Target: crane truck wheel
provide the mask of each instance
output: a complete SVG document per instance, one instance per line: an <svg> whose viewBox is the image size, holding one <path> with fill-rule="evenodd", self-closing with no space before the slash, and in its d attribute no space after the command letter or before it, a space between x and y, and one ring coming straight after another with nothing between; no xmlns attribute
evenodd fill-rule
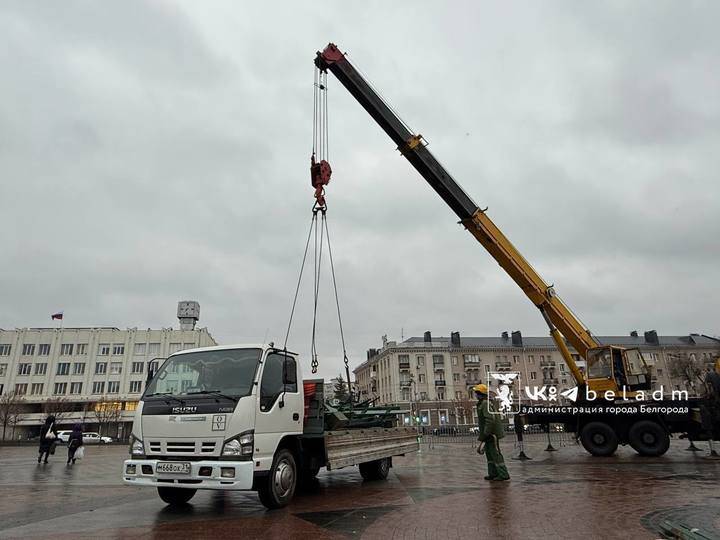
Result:
<svg viewBox="0 0 720 540"><path fill-rule="evenodd" d="M613 455L618 447L618 438L611 426L606 423L597 421L593 421L585 425L581 430L580 439L583 446L588 452L594 456L604 457Z"/></svg>
<svg viewBox="0 0 720 540"><path fill-rule="evenodd" d="M386 479L389 473L390 465L390 458L383 458L381 459L359 464L360 473L363 479L368 481L375 480L382 480Z"/></svg>
<svg viewBox="0 0 720 540"><path fill-rule="evenodd" d="M178 506L187 503L195 494L197 489L161 487L157 487L160 498L166 503L172 506Z"/></svg>
<svg viewBox="0 0 720 540"><path fill-rule="evenodd" d="M258 488L259 499L264 506L269 509L276 509L281 508L287 505L293 497L297 486L298 472L296 462L292 453L287 449L279 449L275 455L273 463L268 475L260 481Z"/></svg>
<svg viewBox="0 0 720 540"><path fill-rule="evenodd" d="M644 456L656 457L665 454L669 448L670 440L668 433L663 427L654 421L646 420L641 420L632 425L629 431L628 436L629 442L631 446L639 455Z"/></svg>

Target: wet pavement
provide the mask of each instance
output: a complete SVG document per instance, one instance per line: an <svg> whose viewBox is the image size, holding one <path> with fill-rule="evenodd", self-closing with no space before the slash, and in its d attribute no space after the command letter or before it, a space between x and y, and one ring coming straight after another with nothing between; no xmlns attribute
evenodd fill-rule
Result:
<svg viewBox="0 0 720 540"><path fill-rule="evenodd" d="M153 489L124 486L120 481L121 462L127 455L125 446L88 447L86 460L66 468L61 448L48 465L37 465L34 447L0 447L0 538L226 538L369 538L515 538L608 539L618 538L659 539L663 530L696 528L708 538L720 538L720 460L709 459L706 444L699 453L687 452L687 442L674 441L670 452L661 458L640 458L626 447L610 458L593 458L571 442L557 444L558 452L545 452L542 436L529 444L530 462L509 459L518 452L507 438L503 445L512 479L506 483L488 483L481 478L485 475L484 459L476 454L472 443L437 440L431 445L423 444L420 454L397 458L386 482L364 482L355 468L320 473L316 486L298 495L289 507L275 511L264 510L254 493L199 492L186 507L175 510L164 505Z"/></svg>

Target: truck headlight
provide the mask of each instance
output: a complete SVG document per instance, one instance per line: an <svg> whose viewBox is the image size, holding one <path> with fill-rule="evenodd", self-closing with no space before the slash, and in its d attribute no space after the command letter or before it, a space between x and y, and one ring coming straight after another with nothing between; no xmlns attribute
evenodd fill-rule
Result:
<svg viewBox="0 0 720 540"><path fill-rule="evenodd" d="M131 442L129 451L132 456L144 456L144 446L142 441L136 437L132 436L131 438Z"/></svg>
<svg viewBox="0 0 720 540"><path fill-rule="evenodd" d="M240 434L226 441L223 446L222 455L223 456L251 457L253 453L254 439L254 433L252 430Z"/></svg>

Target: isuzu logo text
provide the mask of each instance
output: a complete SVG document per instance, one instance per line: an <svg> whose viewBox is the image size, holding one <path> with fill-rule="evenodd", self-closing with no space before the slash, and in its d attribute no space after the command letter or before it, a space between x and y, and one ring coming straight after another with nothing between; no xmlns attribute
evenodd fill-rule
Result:
<svg viewBox="0 0 720 540"><path fill-rule="evenodd" d="M175 414L189 414L196 413L197 411L197 407L195 406L185 406L181 407L173 407L172 409L172 413Z"/></svg>

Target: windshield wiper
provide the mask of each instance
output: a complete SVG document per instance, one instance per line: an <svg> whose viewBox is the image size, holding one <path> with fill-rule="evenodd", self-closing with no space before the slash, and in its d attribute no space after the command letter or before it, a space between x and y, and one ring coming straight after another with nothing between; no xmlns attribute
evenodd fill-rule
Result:
<svg viewBox="0 0 720 540"><path fill-rule="evenodd" d="M200 391L188 392L187 395L213 395L231 400L236 403L238 402L238 398L224 394L218 390L204 390Z"/></svg>
<svg viewBox="0 0 720 540"><path fill-rule="evenodd" d="M146 395L145 397L147 397L162 396L176 401L182 405L186 404L185 403L184 401L172 395L172 392L157 392L159 393L154 393Z"/></svg>

